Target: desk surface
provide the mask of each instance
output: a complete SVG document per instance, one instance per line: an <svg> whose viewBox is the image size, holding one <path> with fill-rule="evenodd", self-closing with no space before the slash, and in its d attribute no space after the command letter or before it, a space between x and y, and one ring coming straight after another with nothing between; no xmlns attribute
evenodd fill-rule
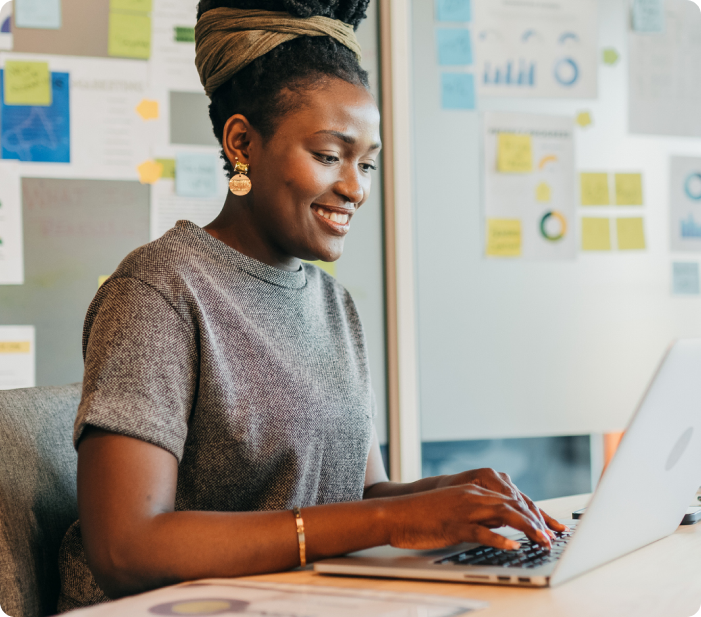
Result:
<svg viewBox="0 0 701 617"><path fill-rule="evenodd" d="M689 617L695 614L701 604L701 523L693 526L680 527L673 535L650 545L552 589L533 589L457 583L444 583L365 578L353 578L320 575L308 570L253 577L252 580L403 592L424 593L471 598L489 602L491 606L477 615L488 617L510 616L517 617ZM589 495L580 495L539 502L540 507L557 518L571 518L571 512L585 506Z"/></svg>

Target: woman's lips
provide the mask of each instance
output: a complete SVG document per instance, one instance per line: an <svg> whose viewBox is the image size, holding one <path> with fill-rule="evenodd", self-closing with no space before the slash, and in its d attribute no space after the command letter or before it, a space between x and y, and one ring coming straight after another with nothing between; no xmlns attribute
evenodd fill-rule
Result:
<svg viewBox="0 0 701 617"><path fill-rule="evenodd" d="M350 225L350 221L353 211L349 211L341 212L337 210L328 209L313 203L311 208L318 220L336 233L339 234L345 234L349 231Z"/></svg>

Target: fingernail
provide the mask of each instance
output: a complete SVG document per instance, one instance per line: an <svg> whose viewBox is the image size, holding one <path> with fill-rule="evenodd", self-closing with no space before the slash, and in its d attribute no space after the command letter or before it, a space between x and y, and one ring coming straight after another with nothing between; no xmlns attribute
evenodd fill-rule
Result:
<svg viewBox="0 0 701 617"><path fill-rule="evenodd" d="M545 544L550 545L549 539L548 538L542 531L538 531L539 536L541 539Z"/></svg>
<svg viewBox="0 0 701 617"><path fill-rule="evenodd" d="M549 529L546 529L547 534L549 535L551 539L554 539L555 537L554 533Z"/></svg>
<svg viewBox="0 0 701 617"><path fill-rule="evenodd" d="M509 549L512 550L517 550L520 548L521 544L515 541L509 541L508 546Z"/></svg>
<svg viewBox="0 0 701 617"><path fill-rule="evenodd" d="M570 527L565 525L564 528L565 526L565 531L569 532L572 530L569 528Z"/></svg>

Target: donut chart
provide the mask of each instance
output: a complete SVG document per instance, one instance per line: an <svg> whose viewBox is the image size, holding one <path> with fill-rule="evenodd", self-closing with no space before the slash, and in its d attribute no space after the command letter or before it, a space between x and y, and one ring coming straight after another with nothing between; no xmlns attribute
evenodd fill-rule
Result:
<svg viewBox="0 0 701 617"><path fill-rule="evenodd" d="M684 185L684 190L687 196L691 199L695 201L701 201L701 173L697 172L689 175L686 179Z"/></svg>
<svg viewBox="0 0 701 617"><path fill-rule="evenodd" d="M557 82L566 87L573 86L577 81L579 77L579 69L577 64L572 58L562 58L555 64L554 75Z"/></svg>
<svg viewBox="0 0 701 617"><path fill-rule="evenodd" d="M540 232L545 239L551 242L556 242L562 239L565 235L567 231L567 222L564 216L558 212L554 211L549 211L541 218L540 225ZM559 223L559 230L554 232L553 228Z"/></svg>

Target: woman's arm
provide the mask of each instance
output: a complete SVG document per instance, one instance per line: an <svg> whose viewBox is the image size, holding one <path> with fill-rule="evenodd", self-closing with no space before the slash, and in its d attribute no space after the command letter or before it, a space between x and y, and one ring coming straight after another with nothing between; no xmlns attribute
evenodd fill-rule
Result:
<svg viewBox="0 0 701 617"><path fill-rule="evenodd" d="M140 440L88 427L78 447L78 494L82 536L88 562L97 582L108 596L115 598L186 580L214 577L231 577L286 570L300 565L295 522L291 511L236 513L174 511L178 467L176 458L164 449ZM387 497L354 502L303 508L308 561L386 544L408 548L436 548L473 540L506 549L518 547L515 543L489 530L506 524L522 531L535 542L550 545L536 517L520 502L474 484L439 489L406 496Z"/></svg>

